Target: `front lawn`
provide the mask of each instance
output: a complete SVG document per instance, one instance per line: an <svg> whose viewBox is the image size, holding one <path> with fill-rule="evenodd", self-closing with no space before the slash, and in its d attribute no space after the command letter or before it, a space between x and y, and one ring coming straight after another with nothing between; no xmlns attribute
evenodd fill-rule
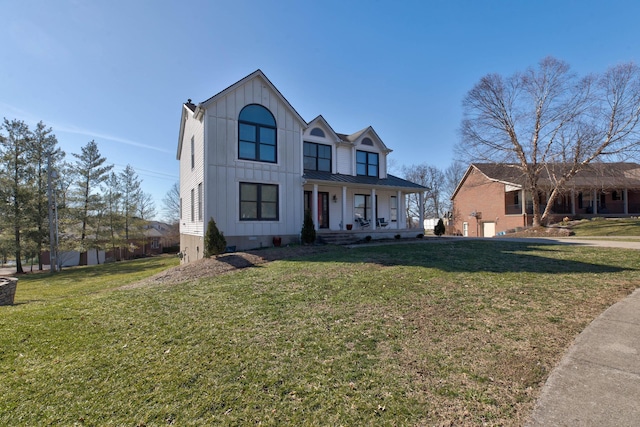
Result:
<svg viewBox="0 0 640 427"><path fill-rule="evenodd" d="M16 306L0 308L0 425L354 425L523 425L533 407L541 385L576 335L597 315L637 287L640 262L636 251L486 240L445 241L335 249L316 255L274 262L207 279L175 285L161 285L122 290L91 266L57 288L38 298L38 284L20 279Z"/></svg>
<svg viewBox="0 0 640 427"><path fill-rule="evenodd" d="M598 218L591 220L586 220L574 222L570 227L577 237L606 236L631 236L640 237L640 219L611 219Z"/></svg>

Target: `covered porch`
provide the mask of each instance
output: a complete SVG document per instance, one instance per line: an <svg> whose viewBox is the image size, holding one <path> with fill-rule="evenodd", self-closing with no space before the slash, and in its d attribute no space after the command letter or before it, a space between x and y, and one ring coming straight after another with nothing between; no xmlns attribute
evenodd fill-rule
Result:
<svg viewBox="0 0 640 427"><path fill-rule="evenodd" d="M624 217L640 215L640 189L631 188L609 189L602 189L585 188L569 190L558 196L551 208L552 215L555 219L566 216L587 218L592 217ZM522 189L507 191L505 199L505 211L507 215L531 215L533 211L533 203L531 194ZM538 194L541 211L546 209L549 197L549 193Z"/></svg>
<svg viewBox="0 0 640 427"><path fill-rule="evenodd" d="M390 175L383 179L371 177L313 172L306 172L303 178L304 206L305 211L310 213L318 235L347 234L357 236L361 233L372 236L395 236L396 234L409 233L416 235L424 232L422 228L412 228L406 218L407 196L414 193L419 195L419 212L423 212L424 195L425 187ZM423 224L422 214L417 224Z"/></svg>

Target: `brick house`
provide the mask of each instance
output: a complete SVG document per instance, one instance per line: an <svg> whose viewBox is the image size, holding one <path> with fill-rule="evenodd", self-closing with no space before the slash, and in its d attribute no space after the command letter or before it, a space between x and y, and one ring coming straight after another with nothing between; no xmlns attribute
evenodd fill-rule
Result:
<svg viewBox="0 0 640 427"><path fill-rule="evenodd" d="M533 194L525 189L525 179L518 165L514 164L499 164L473 163L468 168L452 196L454 217L453 222L454 233L464 236L491 237L499 233L520 227L531 226L533 218ZM557 222L566 217L573 219L595 217L627 217L640 215L640 165L633 163L596 163L587 166L566 183L552 208L551 222ZM540 188L544 190L537 195L542 213L546 207L546 203L553 188L553 170L563 166L553 163L540 179Z"/></svg>

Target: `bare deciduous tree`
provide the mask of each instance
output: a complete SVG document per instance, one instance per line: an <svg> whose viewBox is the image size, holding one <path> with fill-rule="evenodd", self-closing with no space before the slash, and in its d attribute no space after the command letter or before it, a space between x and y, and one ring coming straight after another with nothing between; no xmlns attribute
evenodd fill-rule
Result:
<svg viewBox="0 0 640 427"><path fill-rule="evenodd" d="M466 166L462 162L458 161L454 161L451 165L446 168L444 172L444 193L446 193L448 210L452 213L453 205L451 199L455 190L462 179L464 175L466 170Z"/></svg>
<svg viewBox="0 0 640 427"><path fill-rule="evenodd" d="M180 218L180 194L179 183L175 182L170 188L162 200L163 204L163 211L166 219L169 223L173 224L178 222Z"/></svg>
<svg viewBox="0 0 640 427"><path fill-rule="evenodd" d="M443 199L444 194L443 191L445 179L443 172L436 167L426 164L404 166L402 169L403 178L429 188L423 194L423 214L425 218L440 218L443 213L445 205ZM419 217L419 194L412 194L408 196L407 213L408 218L414 218Z"/></svg>
<svg viewBox="0 0 640 427"><path fill-rule="evenodd" d="M546 221L554 201L567 181L592 162L636 155L639 149L640 89L640 69L632 63L615 66L603 73L580 78L571 72L567 63L548 56L538 66L505 78L496 74L487 75L467 94L463 102L462 140L458 147L459 153L475 161L496 162L512 162L519 166L525 182L525 191L535 195L540 193L540 176L549 176L553 186L545 210L542 212L538 197L533 197L533 225L539 225Z"/></svg>

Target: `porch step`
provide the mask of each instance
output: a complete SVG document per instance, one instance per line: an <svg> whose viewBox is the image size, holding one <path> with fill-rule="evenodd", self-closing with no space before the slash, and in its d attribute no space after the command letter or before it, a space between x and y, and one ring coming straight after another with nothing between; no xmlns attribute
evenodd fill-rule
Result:
<svg viewBox="0 0 640 427"><path fill-rule="evenodd" d="M339 245L347 245L356 243L364 237L358 234L350 233L332 233L330 234L320 234L317 236L317 240L322 243L328 244Z"/></svg>

